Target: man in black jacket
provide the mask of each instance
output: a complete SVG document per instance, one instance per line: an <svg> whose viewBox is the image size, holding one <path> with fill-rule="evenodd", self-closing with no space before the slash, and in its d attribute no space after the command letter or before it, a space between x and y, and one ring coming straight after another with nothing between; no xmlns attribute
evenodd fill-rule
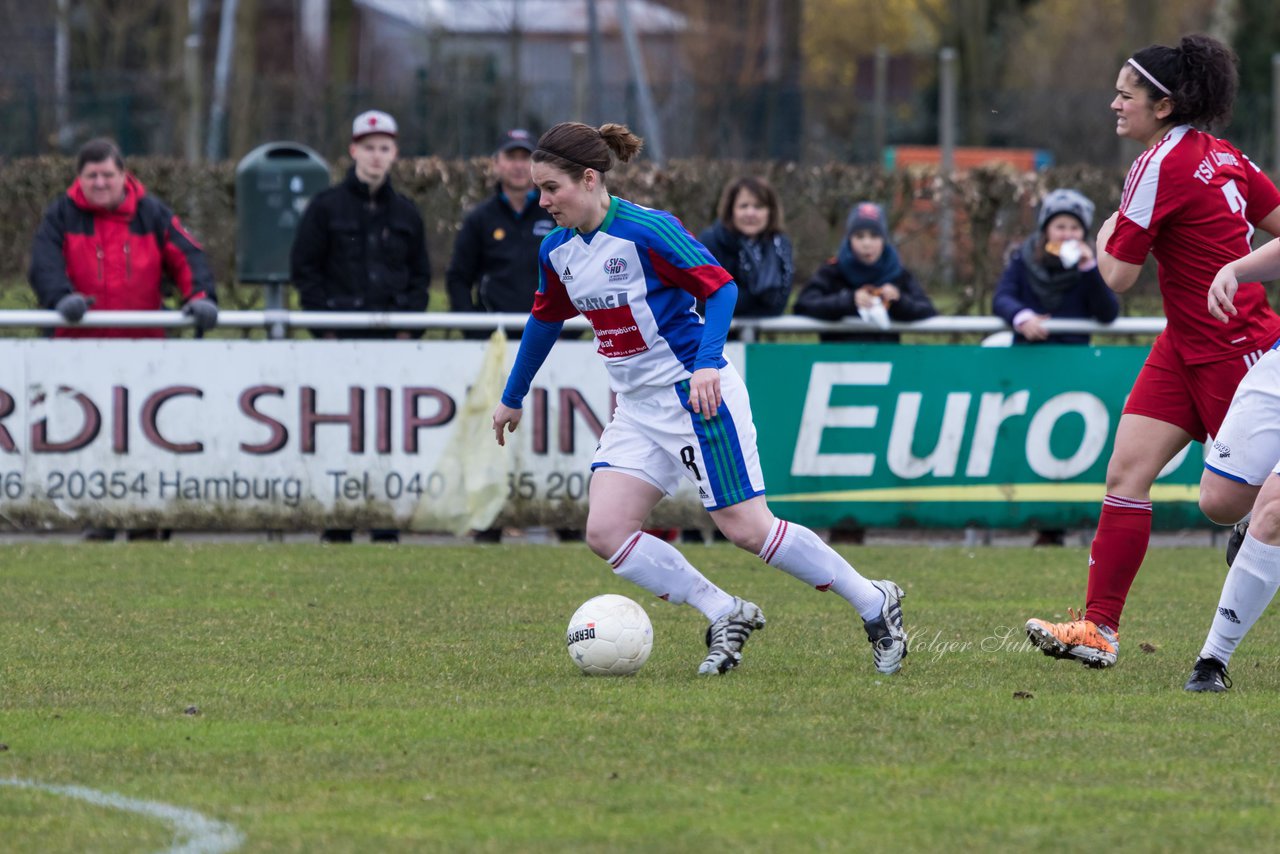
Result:
<svg viewBox="0 0 1280 854"><path fill-rule="evenodd" d="M499 182L495 194L471 210L465 218L456 239L446 278L450 311L528 313L531 309L538 282L538 251L542 238L555 228L554 220L538 203L538 191L532 186L531 157L536 142L528 131L517 129L502 134L493 158L493 168ZM487 337L487 333L480 333L474 337Z"/></svg>
<svg viewBox="0 0 1280 854"><path fill-rule="evenodd" d="M393 190L388 173L398 154L396 143L397 126L393 118L382 111L368 111L355 118L349 152L354 163L343 182L312 197L300 221L291 252L292 280L298 290L302 309L313 311L425 312L429 298L430 268L423 220L413 201ZM410 338L419 335L408 331L353 329L312 333L322 338Z"/></svg>
<svg viewBox="0 0 1280 854"><path fill-rule="evenodd" d="M430 268L423 220L412 200L392 190L388 173L397 156L397 126L392 116L380 111L366 111L354 120L349 153L354 163L343 182L314 196L302 216L291 251L292 278L304 310L312 311L425 312L429 301ZM413 338L421 334L402 330L349 329L313 331L312 336L329 339ZM327 528L321 535L322 542L352 542L352 530ZM398 542L399 534L395 529L375 529L370 532L373 542Z"/></svg>

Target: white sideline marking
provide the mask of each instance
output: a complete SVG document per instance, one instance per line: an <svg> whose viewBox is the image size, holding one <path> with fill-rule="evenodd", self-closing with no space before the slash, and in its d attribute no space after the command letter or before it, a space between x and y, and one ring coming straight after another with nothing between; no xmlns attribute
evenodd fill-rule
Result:
<svg viewBox="0 0 1280 854"><path fill-rule="evenodd" d="M209 818L195 811L153 801L145 801L75 785L55 785L13 778L0 779L0 785L37 790L78 799L94 805L130 812L163 821L171 825L175 832L174 845L164 850L163 854L224 854L235 850L243 844L244 836L232 825Z"/></svg>

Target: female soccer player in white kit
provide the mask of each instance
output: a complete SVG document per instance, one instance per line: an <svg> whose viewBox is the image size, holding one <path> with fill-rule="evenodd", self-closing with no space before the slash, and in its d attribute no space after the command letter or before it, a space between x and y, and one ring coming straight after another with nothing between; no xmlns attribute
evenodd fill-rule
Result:
<svg viewBox="0 0 1280 854"><path fill-rule="evenodd" d="M1236 390L1229 409L1206 460L1202 486L1202 502L1206 484L1221 478L1259 491L1252 506L1251 521L1228 572L1206 639L1184 689L1196 692L1224 692L1232 685L1226 669L1236 648L1269 605L1280 586L1280 376L1280 340L1248 372ZM1280 276L1280 240L1273 240L1248 255L1223 267L1212 283L1208 295L1209 315L1225 325L1240 313L1235 304L1242 282L1273 280Z"/></svg>
<svg viewBox="0 0 1280 854"><path fill-rule="evenodd" d="M531 168L541 201L559 227L545 238L540 249L539 288L503 398L492 417L498 443L519 425L522 401L566 320L581 312L590 322L618 399L617 410L603 433L592 465L586 543L621 576L671 603L688 603L708 617L707 653L698 673L719 674L738 666L746 639L766 622L760 608L719 588L693 567L675 547L641 530L650 511L686 477L694 482L714 522L731 542L822 591L832 590L850 602L862 618L879 672L896 673L908 651L897 584L865 579L809 529L774 517L766 503L749 400L743 380L722 353L738 291L730 276L673 215L610 196L604 180L615 158L627 163L644 143L624 125L606 124L599 129L569 121L552 127L539 140ZM696 299L706 300L706 323L695 311Z"/></svg>

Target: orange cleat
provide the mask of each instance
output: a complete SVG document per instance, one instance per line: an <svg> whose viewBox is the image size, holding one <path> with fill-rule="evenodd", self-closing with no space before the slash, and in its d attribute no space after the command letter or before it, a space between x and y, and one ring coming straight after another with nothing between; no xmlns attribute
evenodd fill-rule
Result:
<svg viewBox="0 0 1280 854"><path fill-rule="evenodd" d="M1030 642L1047 655L1058 658L1070 658L1078 660L1090 667L1103 668L1113 666L1117 660L1119 646L1117 632L1109 627L1096 625L1093 621L1083 619L1083 614L1068 608L1071 621L1063 623L1053 623L1038 619L1028 620L1025 627Z"/></svg>

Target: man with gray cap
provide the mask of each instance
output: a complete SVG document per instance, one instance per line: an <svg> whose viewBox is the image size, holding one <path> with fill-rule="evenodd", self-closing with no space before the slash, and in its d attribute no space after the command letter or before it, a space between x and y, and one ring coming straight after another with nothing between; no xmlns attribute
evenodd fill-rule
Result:
<svg viewBox="0 0 1280 854"><path fill-rule="evenodd" d="M423 219L414 202L391 187L389 174L397 155L397 126L393 116L373 109L355 117L349 151L353 164L342 183L314 195L301 218L291 251L292 278L304 310L312 311L423 312L429 301L430 268ZM402 330L349 329L313 331L312 336L329 339L417 338L421 333ZM322 542L351 543L352 530L327 528L321 535ZM374 542L396 542L399 532L393 529L375 529L370 532Z"/></svg>
<svg viewBox="0 0 1280 854"><path fill-rule="evenodd" d="M538 203L539 195L532 182L530 159L536 142L526 129L512 129L501 135L491 163L498 182L495 193L470 211L461 225L446 274L446 282L451 312L507 312L527 314L531 309L538 282L538 250L543 237L555 228L554 220Z"/></svg>

